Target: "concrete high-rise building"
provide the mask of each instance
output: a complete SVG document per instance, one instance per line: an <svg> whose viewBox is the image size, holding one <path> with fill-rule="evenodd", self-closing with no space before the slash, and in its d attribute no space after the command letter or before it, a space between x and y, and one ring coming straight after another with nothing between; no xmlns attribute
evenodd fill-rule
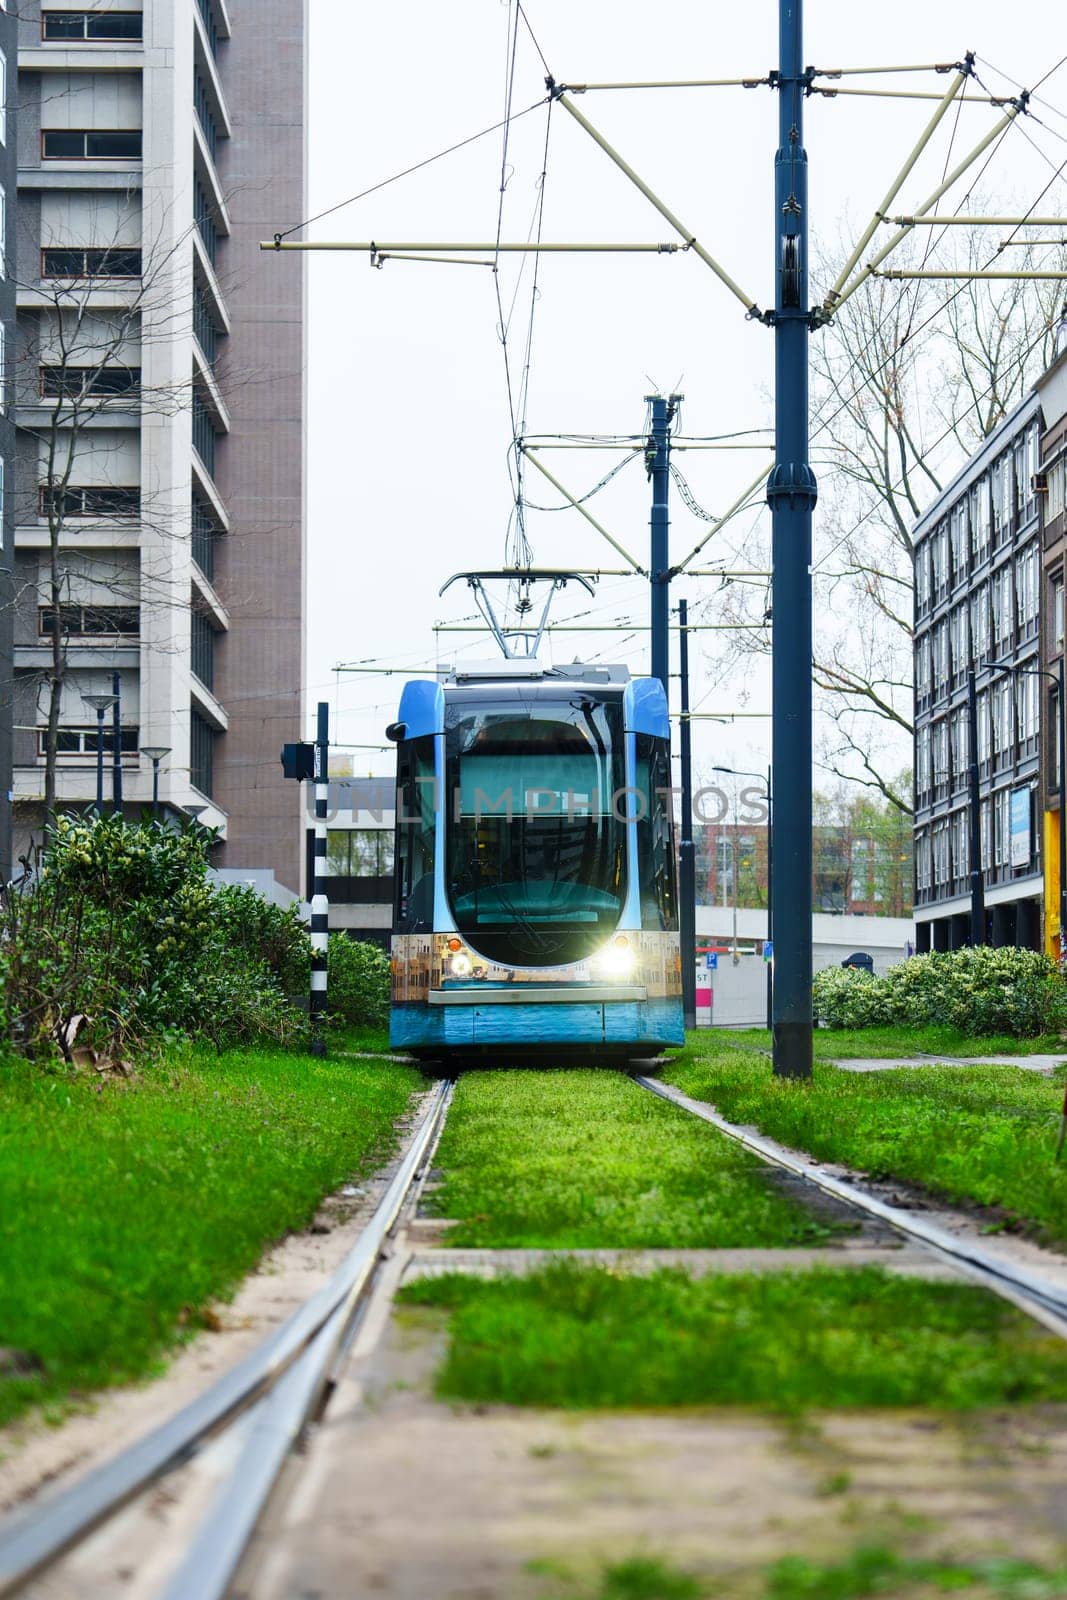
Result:
<svg viewBox="0 0 1067 1600"><path fill-rule="evenodd" d="M13 91L17 50L17 17L7 8L0 9L0 542L3 548L0 557L0 868L6 877L11 858L12 718L12 585L14 516L12 491L15 453L15 430L11 407L10 358L16 342L16 302L14 256L14 218L17 178L16 123Z"/></svg>
<svg viewBox="0 0 1067 1600"><path fill-rule="evenodd" d="M17 428L14 776L17 834L24 837L43 821L49 746L56 746L55 800L61 809L92 804L97 793L98 709L85 696L109 695L119 673L123 797L132 815L151 804L155 750L163 810L201 809L201 821L221 830L218 866L273 868L282 883L300 889L303 834L298 787L282 781L277 752L301 731L304 615L304 305L300 265L258 252L259 239L305 216L305 3L282 0L23 0L19 9L18 338L12 374ZM110 804L115 736L105 732L105 799Z"/></svg>

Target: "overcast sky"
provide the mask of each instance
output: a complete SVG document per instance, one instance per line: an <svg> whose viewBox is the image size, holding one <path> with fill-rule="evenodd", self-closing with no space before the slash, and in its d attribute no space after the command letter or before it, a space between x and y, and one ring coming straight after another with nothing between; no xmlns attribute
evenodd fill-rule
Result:
<svg viewBox="0 0 1067 1600"><path fill-rule="evenodd" d="M360 254L310 255L308 702L329 698L338 742L379 744L404 679L333 674L338 661L421 670L442 659L491 657L496 647L482 635L434 634L433 624L472 616L467 590L437 591L454 571L503 565L513 502L507 459L512 430L494 274L488 267L389 262L377 271ZM527 433L638 434L650 391L682 390L687 435L735 434L771 423L772 339L693 255L542 257L531 349ZM311 0L310 212L322 212L502 118L514 13L505 0L402 0L387 5ZM768 88L587 93L576 103L761 306L772 302L772 191L777 105ZM777 62L777 6L770 0L739 6L711 0L664 0L656 9L635 0L524 0L527 18L557 82L763 75ZM1041 78L1067 49L1061 0L901 0L883 8L851 0L808 0L804 58L819 67L947 62L975 49L981 75L995 93ZM933 109L920 101L839 97L806 103L813 240L830 253L865 224ZM308 237L343 240L493 241L498 227L503 133L498 132L311 225ZM543 239L663 242L674 237L662 219L558 105L550 114ZM1025 208L1067 156L1067 67L1043 84L1042 121L1006 138L982 183L987 193ZM511 124L501 238L525 240L534 220L547 135L544 107ZM620 567L618 556L576 512L529 512L527 528L536 564ZM631 462L589 508L640 561L647 561L649 492L641 464ZM721 514L765 460L752 450L677 456L700 505ZM695 763L764 768L770 753L768 720L695 724ZM593 603L574 589L556 601L556 615L647 624L648 587L637 579L603 579ZM513 393L519 393L530 317L532 260L504 257L497 280L509 326L507 350ZM564 635L553 641L557 660L597 654L647 671L648 632ZM696 649L693 698L705 711L770 710L766 676L709 689ZM622 456L564 449L543 457L572 493L583 494ZM527 30L519 28L512 107L517 112L544 98L544 68ZM898 211L919 203L940 180L949 146L949 119L901 194ZM687 554L707 528L673 495L671 559ZM954 160L976 142L998 114L988 106L965 107L954 135ZM847 80L854 86L943 90L947 80L933 75ZM539 507L562 503L552 487L527 467L526 494ZM358 750L356 771L389 772L389 754ZM714 589L692 579L674 588L695 603ZM724 531L705 552L717 562L733 548ZM1042 206L1064 213L1063 183Z"/></svg>

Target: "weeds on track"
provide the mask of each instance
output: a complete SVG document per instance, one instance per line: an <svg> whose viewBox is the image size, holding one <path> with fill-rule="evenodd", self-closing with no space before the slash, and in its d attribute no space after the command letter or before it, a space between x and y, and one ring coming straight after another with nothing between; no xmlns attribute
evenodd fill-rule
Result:
<svg viewBox="0 0 1067 1600"><path fill-rule="evenodd" d="M832 1229L780 1190L765 1165L683 1111L655 1097L616 1071L506 1071L469 1073L460 1080L436 1159L444 1181L429 1202L438 1215L458 1221L444 1243L477 1247L701 1247L795 1245L825 1242Z"/></svg>
<svg viewBox="0 0 1067 1600"><path fill-rule="evenodd" d="M692 1097L711 1102L731 1121L753 1125L782 1142L824 1160L844 1163L876 1177L912 1181L947 1199L994 1208L989 1227L1021 1227L1047 1241L1067 1246L1067 1161L1053 1162L1066 1073L1061 1068L1050 1078L1022 1068L988 1065L906 1068L859 1074L817 1060L810 1084L775 1080L768 1058L718 1038L693 1040L685 1055L664 1068L663 1078Z"/></svg>
<svg viewBox="0 0 1067 1600"><path fill-rule="evenodd" d="M732 1405L754 1406L794 1414L809 1408L927 1407L960 1410L1017 1402L1067 1401L1067 1345L1004 1302L971 1285L927 1282L868 1267L708 1276L695 1280L677 1270L636 1277L561 1264L531 1276L483 1281L457 1274L414 1282L400 1293L401 1304L448 1311L450 1344L436 1383L440 1397L474 1402L581 1409Z"/></svg>

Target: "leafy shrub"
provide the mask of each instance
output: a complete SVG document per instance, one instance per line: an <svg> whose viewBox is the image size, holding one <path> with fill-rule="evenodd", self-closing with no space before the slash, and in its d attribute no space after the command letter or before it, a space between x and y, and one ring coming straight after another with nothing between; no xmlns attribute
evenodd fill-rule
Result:
<svg viewBox="0 0 1067 1600"><path fill-rule="evenodd" d="M299 1019L285 998L287 987L300 987L301 962L306 973L308 941L296 919L242 888L214 892L207 881L207 853L213 836L198 826L179 831L155 822L132 824L112 815L105 818L59 818L51 834L46 856L38 858L21 884L7 886L0 897L0 980L3 1002L2 1026L10 1044L32 1058L55 1056L57 1046L69 1054L77 1032L78 1044L114 1060L175 1033L210 1039L220 1046L258 1037L289 1043Z"/></svg>
<svg viewBox="0 0 1067 1600"><path fill-rule="evenodd" d="M1017 1037L1030 1037L1067 1026L1067 989L1054 964L1045 954L1025 949L979 946L915 956L891 968L885 977L874 977L862 971L832 967L817 973L812 990L816 1020L832 1027L846 1028L943 1023L969 1034L1005 1034Z"/></svg>
<svg viewBox="0 0 1067 1600"><path fill-rule="evenodd" d="M830 1027L852 1029L880 1026L887 1021L883 982L864 969L829 966L816 974L813 986L815 1018Z"/></svg>
<svg viewBox="0 0 1067 1600"><path fill-rule="evenodd" d="M306 930L295 905L286 909L266 900L251 887L231 884L216 889L213 904L214 920L225 944L230 950L263 962L284 994L293 995L307 993L310 949Z"/></svg>
<svg viewBox="0 0 1067 1600"><path fill-rule="evenodd" d="M351 1024L378 1026L387 1022L390 997L390 960L377 946L350 938L344 933L335 932L328 937L328 1007L331 1017Z"/></svg>

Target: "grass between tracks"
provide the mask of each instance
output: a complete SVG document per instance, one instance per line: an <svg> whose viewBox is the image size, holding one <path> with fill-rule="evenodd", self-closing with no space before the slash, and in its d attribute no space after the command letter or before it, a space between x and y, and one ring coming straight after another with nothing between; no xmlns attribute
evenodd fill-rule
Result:
<svg viewBox="0 0 1067 1600"><path fill-rule="evenodd" d="M720 1036L691 1038L687 1053L664 1068L663 1077L692 1097L711 1102L731 1121L754 1126L784 1143L825 1160L844 1163L880 1178L889 1177L918 1183L926 1190L955 1202L974 1202L992 1209L989 1228L1018 1227L1059 1246L1067 1243L1067 1161L1056 1164L1053 1158L1064 1091L1064 1068L1050 1077L1011 1066L922 1066L856 1074L817 1060L810 1083L775 1080L768 1057L741 1049Z"/></svg>
<svg viewBox="0 0 1067 1600"><path fill-rule="evenodd" d="M239 1050L220 1055L198 1049L125 1085L46 1073L20 1060L0 1062L0 1343L8 1352L0 1362L0 1423L37 1402L51 1407L75 1394L151 1373L183 1328L196 1328L205 1303L232 1290L269 1244L309 1221L322 1197L349 1177L378 1166L394 1144L393 1127L420 1081L417 1072L397 1064L325 1060L271 1050Z"/></svg>
<svg viewBox="0 0 1067 1600"><path fill-rule="evenodd" d="M1067 1401L1067 1345L1004 1302L971 1285L925 1282L871 1268L827 1267L807 1271L691 1277L676 1270L636 1278L566 1264L526 1277L483 1281L457 1274L415 1282L401 1292L402 1303L447 1309L450 1314L450 1344L436 1383L440 1397L474 1402L571 1408L745 1405L796 1413L805 1409L904 1406L963 1409L1013 1402Z"/></svg>
<svg viewBox="0 0 1067 1600"><path fill-rule="evenodd" d="M431 1194L428 1205L439 1215L458 1221L443 1242L456 1246L573 1248L592 1247L704 1247L788 1245L823 1242L833 1230L777 1188L765 1165L695 1119L645 1091L618 1072L586 1070L540 1071L470 1072L460 1080L435 1162L444 1175L442 1187Z"/></svg>
<svg viewBox="0 0 1067 1600"><path fill-rule="evenodd" d="M1067 1566L1053 1569L1015 1558L966 1559L953 1556L909 1558L881 1545L857 1548L843 1562L828 1564L797 1556L784 1557L770 1568L759 1592L759 1600L862 1600L871 1595L891 1595L897 1600L923 1600L947 1592L968 1594L979 1600L1060 1600L1067 1591ZM559 1563L531 1563L529 1571L553 1576L557 1581L544 1600L723 1600L739 1591L728 1581L704 1580L655 1556L641 1555L605 1566L594 1589L559 1568ZM746 1583L743 1593L752 1598L755 1592Z"/></svg>

